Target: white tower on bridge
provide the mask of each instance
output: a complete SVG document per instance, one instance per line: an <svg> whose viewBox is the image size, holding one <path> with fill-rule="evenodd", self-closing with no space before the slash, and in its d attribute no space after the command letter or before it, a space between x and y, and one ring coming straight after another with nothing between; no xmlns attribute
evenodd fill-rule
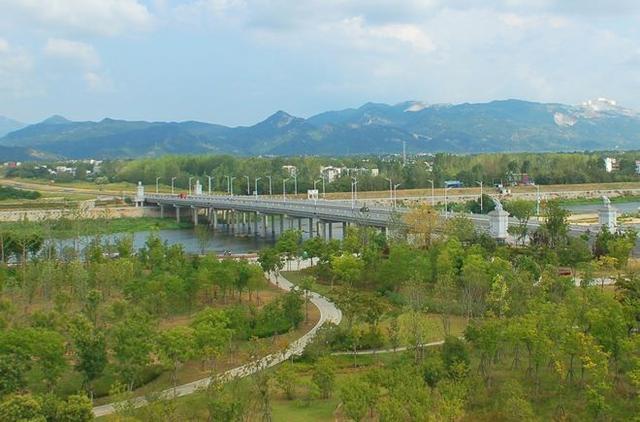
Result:
<svg viewBox="0 0 640 422"><path fill-rule="evenodd" d="M134 201L136 207L142 207L144 204L145 197L144 188L141 181L139 181L138 184Z"/></svg>

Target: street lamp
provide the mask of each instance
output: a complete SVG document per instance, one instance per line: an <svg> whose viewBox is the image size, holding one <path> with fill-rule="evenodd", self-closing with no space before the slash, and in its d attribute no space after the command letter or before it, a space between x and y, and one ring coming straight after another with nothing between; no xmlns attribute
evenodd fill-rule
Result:
<svg viewBox="0 0 640 422"><path fill-rule="evenodd" d="M325 177L322 173L321 175L322 183L323 195L323 199L325 199Z"/></svg>
<svg viewBox="0 0 640 422"><path fill-rule="evenodd" d="M393 203L393 192L394 188L393 187L393 183L391 179L389 178L384 178L389 182L390 198L390 199Z"/></svg>
<svg viewBox="0 0 640 422"><path fill-rule="evenodd" d="M227 193L231 196L233 196L233 180L236 178L233 176L226 175L224 176L227 180L227 187L228 185Z"/></svg>
<svg viewBox="0 0 640 422"><path fill-rule="evenodd" d="M298 190L297 192L297 174L295 174L293 175L294 183L294 193L297 197Z"/></svg>
<svg viewBox="0 0 640 422"><path fill-rule="evenodd" d="M397 196L397 190L401 183L399 183L394 185L395 197L393 200L393 208L396 208Z"/></svg>
<svg viewBox="0 0 640 422"><path fill-rule="evenodd" d="M255 186L254 193L257 199L258 193L258 181L261 180L261 177L256 177L255 180Z"/></svg>
<svg viewBox="0 0 640 422"><path fill-rule="evenodd" d="M479 214L483 214L483 181L476 181L476 183L480 185L480 203L481 213Z"/></svg>
<svg viewBox="0 0 640 422"><path fill-rule="evenodd" d="M431 185L431 204L433 208L435 205L435 196L434 181L432 180L427 180Z"/></svg>
<svg viewBox="0 0 640 422"><path fill-rule="evenodd" d="M176 179L176 177L172 177L171 180L171 192L173 196L174 193L174 182Z"/></svg>
<svg viewBox="0 0 640 422"><path fill-rule="evenodd" d="M159 192L159 180L162 178L160 177L156 177L156 194L160 193Z"/></svg>
<svg viewBox="0 0 640 422"><path fill-rule="evenodd" d="M271 196L273 195L272 188L272 176L270 175L266 175L268 176L264 176L269 180L269 195Z"/></svg>
<svg viewBox="0 0 640 422"><path fill-rule="evenodd" d="M194 180L194 178L192 175L190 178L189 176L188 186L189 184L188 189L189 194L190 196L192 192L191 189L191 182L193 178Z"/></svg>
<svg viewBox="0 0 640 422"><path fill-rule="evenodd" d="M352 185L351 183L352 191L352 211L355 207L355 203L357 200L357 184L358 182L356 177L352 177Z"/></svg>
<svg viewBox="0 0 640 422"><path fill-rule="evenodd" d="M208 195L211 196L212 186L212 182L211 184L212 178L212 176L207 176L209 175L205 176L208 178Z"/></svg>
<svg viewBox="0 0 640 422"><path fill-rule="evenodd" d="M242 177L246 178L247 182L247 194L249 197L250 193L250 180L249 176L246 176L246 175Z"/></svg>
<svg viewBox="0 0 640 422"><path fill-rule="evenodd" d="M289 179L290 178L286 178L282 180L283 186L283 202L286 201L286 183Z"/></svg>

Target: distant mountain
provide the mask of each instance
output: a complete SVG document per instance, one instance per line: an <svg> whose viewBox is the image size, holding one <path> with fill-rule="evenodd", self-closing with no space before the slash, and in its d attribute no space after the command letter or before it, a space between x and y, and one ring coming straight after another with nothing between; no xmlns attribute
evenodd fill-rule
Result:
<svg viewBox="0 0 640 422"><path fill-rule="evenodd" d="M508 100L474 104L467 103L455 105L443 104L430 105L423 102L409 101L394 105L369 103L357 108L325 112L305 119L280 111L252 126L234 128L201 122L153 122L104 119L99 122L76 122L57 116L9 133L0 140L0 144L27 147L70 158L108 158L154 156L172 153L228 153L242 155L270 154L279 155L330 155L401 152L403 143L409 152L452 152L465 153L511 151L555 151L640 149L640 113L619 106L613 101L601 98L575 106Z"/></svg>
<svg viewBox="0 0 640 422"><path fill-rule="evenodd" d="M18 161L37 161L54 159L58 158L55 155L41 152L30 148L5 146L0 146L0 164L5 162Z"/></svg>
<svg viewBox="0 0 640 422"><path fill-rule="evenodd" d="M11 132L22 128L26 126L26 124L17 121L0 115L0 138Z"/></svg>

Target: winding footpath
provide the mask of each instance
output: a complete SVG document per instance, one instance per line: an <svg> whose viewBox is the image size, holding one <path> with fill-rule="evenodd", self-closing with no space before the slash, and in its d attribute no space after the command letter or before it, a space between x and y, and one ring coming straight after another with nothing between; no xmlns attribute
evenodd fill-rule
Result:
<svg viewBox="0 0 640 422"><path fill-rule="evenodd" d="M214 377L223 381L249 376L261 370L272 367L281 363L293 356L302 354L305 348L312 340L323 325L328 322L338 325L342 318L342 313L330 300L314 292L309 292L309 300L320 310L320 318L314 327L301 337L290 344L288 348L283 351L271 354L257 360L229 370ZM207 377L199 380L164 390L158 394L158 399L171 399L192 394L207 387L212 382L212 377ZM126 403L116 402L94 407L93 412L96 417L112 414L119 408L125 406L141 407L150 403L143 397L137 397ZM293 283L281 276L269 275L268 279L272 284L285 291L290 291L295 287ZM307 268L311 263L307 260L299 262L299 269Z"/></svg>

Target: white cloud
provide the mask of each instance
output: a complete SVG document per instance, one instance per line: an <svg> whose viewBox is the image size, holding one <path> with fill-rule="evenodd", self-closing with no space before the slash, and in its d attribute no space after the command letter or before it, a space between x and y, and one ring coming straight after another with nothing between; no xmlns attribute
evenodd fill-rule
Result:
<svg viewBox="0 0 640 422"><path fill-rule="evenodd" d="M0 0L0 9L5 17L14 18L18 17L38 25L43 29L42 25L66 32L78 32L111 36L131 31L147 30L152 26L153 18L147 7L136 0Z"/></svg>
<svg viewBox="0 0 640 422"><path fill-rule="evenodd" d="M8 51L9 49L9 42L2 38L0 38L0 53L4 53Z"/></svg>
<svg viewBox="0 0 640 422"><path fill-rule="evenodd" d="M39 89L34 81L33 68L33 58L28 52L21 48L13 47L5 40L0 37L0 94L17 98L23 98L32 96L39 93Z"/></svg>
<svg viewBox="0 0 640 422"><path fill-rule="evenodd" d="M78 63L87 68L94 68L100 66L100 57L94 48L90 44L78 41L56 38L49 38L44 49L45 54L51 57L73 61Z"/></svg>
<svg viewBox="0 0 640 422"><path fill-rule="evenodd" d="M338 24L336 28L340 29L344 36L343 40L362 48L376 50L394 50L396 46L390 44L399 43L420 52L430 52L434 51L436 47L431 38L427 35L423 29L416 25L410 24L395 24L373 25L368 25L362 17L347 18ZM327 33L331 33L334 26L327 27Z"/></svg>
<svg viewBox="0 0 640 422"><path fill-rule="evenodd" d="M87 71L83 76L85 82L89 90L95 92L106 92L112 90L112 84L109 78L104 75L97 72Z"/></svg>

